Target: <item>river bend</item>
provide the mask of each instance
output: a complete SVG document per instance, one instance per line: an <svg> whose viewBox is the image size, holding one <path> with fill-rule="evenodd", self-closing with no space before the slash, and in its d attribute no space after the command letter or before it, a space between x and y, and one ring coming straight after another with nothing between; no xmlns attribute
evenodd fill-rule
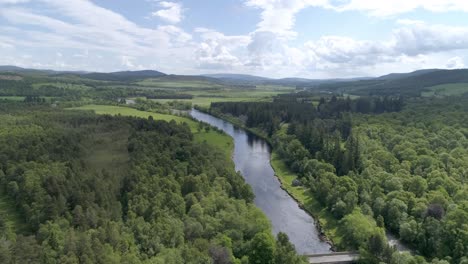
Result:
<svg viewBox="0 0 468 264"><path fill-rule="evenodd" d="M210 124L221 129L233 138L235 143L233 158L236 170L241 172L246 181L252 188L255 195L254 203L266 214L272 224L274 234L280 232L284 232L289 236L290 240L295 246L299 254L307 254L326 253L331 252L330 245L319 238L319 233L314 223L314 219L298 206L295 200L290 197L281 187L279 181L275 175L270 163L271 148L266 141L243 129L235 127L233 124L194 109L189 113L196 119Z"/></svg>

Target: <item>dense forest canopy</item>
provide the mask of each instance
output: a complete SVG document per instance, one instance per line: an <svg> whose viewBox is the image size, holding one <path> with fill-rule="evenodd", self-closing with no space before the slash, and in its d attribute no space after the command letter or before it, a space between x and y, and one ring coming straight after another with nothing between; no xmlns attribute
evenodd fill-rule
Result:
<svg viewBox="0 0 468 264"><path fill-rule="evenodd" d="M158 77L159 72L127 72L81 77L82 73L0 73L0 210L7 213L0 215L0 263L303 263L284 233L273 238L269 221L253 204L253 194L224 152L207 143L195 140L194 128L184 124L126 117L98 116L90 112L72 111L64 108L92 105L105 105L132 111L143 110L147 113L180 114L191 108L194 99L208 106L211 113L234 121L265 136L285 166L297 176L296 182L339 225L331 231L339 238L336 245L339 250L360 250L363 263L468 263L468 192L466 182L468 163L468 102L465 70L412 73L358 81L322 82L296 87L261 87L265 85L225 83L204 77L167 75ZM391 232L413 249L415 255L400 254L387 244L386 231ZM211 130L209 126L198 123L196 130ZM455 93L458 97L442 97ZM427 91L428 98L419 97Z"/></svg>
<svg viewBox="0 0 468 264"><path fill-rule="evenodd" d="M335 93L344 93L362 96L395 96L420 97L423 92L428 91L430 87L445 84L464 84L468 83L468 69L455 69L453 70L425 70L404 74L396 74L362 80L323 83L315 85L302 84L297 87L299 88L314 91L327 91ZM464 93L468 92L465 88Z"/></svg>
<svg viewBox="0 0 468 264"><path fill-rule="evenodd" d="M10 215L0 215L0 263L254 263L302 263L302 259L296 256L294 248L282 233L277 240L273 239L269 221L253 203L253 193L240 174L234 171L232 163L217 149L206 143L196 143L187 125L170 122L124 117L98 116L90 112L59 110L41 102L0 102L0 194L7 196L19 213L19 218L26 227L22 230L16 228L20 223L9 223Z"/></svg>
<svg viewBox="0 0 468 264"><path fill-rule="evenodd" d="M361 98L354 100L333 98L320 100L316 106L302 100L283 99L278 103L220 103L212 104L210 112L217 115L237 117L246 127L263 129L270 136L274 150L297 175L301 183L309 188L315 197L341 224L340 232L343 237L340 248L361 249L364 262L408 263L395 261L402 256L395 255L384 243L383 226L428 259L444 259L451 263L466 263L468 259L468 189L466 183L468 168L468 98L432 99L411 99L403 103L401 98L379 97ZM416 258L410 263L417 263L424 260ZM294 109L301 109L299 116ZM292 95L285 98L296 98Z"/></svg>

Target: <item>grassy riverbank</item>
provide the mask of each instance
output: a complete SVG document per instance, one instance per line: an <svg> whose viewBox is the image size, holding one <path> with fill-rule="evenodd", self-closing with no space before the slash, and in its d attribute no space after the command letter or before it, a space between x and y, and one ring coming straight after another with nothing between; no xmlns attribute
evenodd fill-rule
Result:
<svg viewBox="0 0 468 264"><path fill-rule="evenodd" d="M339 221L334 218L329 211L326 210L315 198L308 188L301 186L294 187L292 184L293 180L297 178L297 175L290 170L284 162L284 161L280 159L278 155L273 150L271 157L271 164L276 175L280 181L282 187L290 196L294 198L303 209L315 219L318 229L334 247L340 248L342 237L339 233Z"/></svg>
<svg viewBox="0 0 468 264"><path fill-rule="evenodd" d="M235 117L221 114L217 113L210 112L209 109L202 107L196 107L196 109L200 111L211 115L226 121L233 124L237 127L239 127L252 133L268 142L271 146L271 138L263 131L257 128L250 128L244 125L242 121Z"/></svg>
<svg viewBox="0 0 468 264"><path fill-rule="evenodd" d="M195 141L200 142L205 142L222 150L226 157L230 160L234 147L233 139L228 135L222 132L219 132L212 129L207 130L203 129L199 130L197 122L187 117L163 114L145 111L141 111L136 109L122 106L100 105L86 105L81 107L69 108L69 110L84 110L93 111L97 114L101 114L131 116L145 118L152 116L154 120L163 120L168 122L173 120L179 123L187 123L193 133Z"/></svg>
<svg viewBox="0 0 468 264"><path fill-rule="evenodd" d="M341 245L342 237L339 230L340 223L329 211L318 202L308 188L301 186L296 187L292 186L293 180L297 178L296 174L292 172L273 149L270 161L272 167L281 183L282 188L310 215L315 219L318 228L323 238L332 244L335 249L343 249L339 246ZM214 113L209 113L215 116L229 122L250 132L262 138L271 144L271 138L264 132L256 128L248 128L237 118L232 116L222 115ZM206 109L198 109L201 111L208 112Z"/></svg>

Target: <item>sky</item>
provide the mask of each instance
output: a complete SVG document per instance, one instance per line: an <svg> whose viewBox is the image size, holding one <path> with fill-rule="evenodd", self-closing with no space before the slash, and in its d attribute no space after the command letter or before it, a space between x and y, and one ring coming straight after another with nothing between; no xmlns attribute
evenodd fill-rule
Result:
<svg viewBox="0 0 468 264"><path fill-rule="evenodd" d="M292 77L317 78L343 78L382 75L393 72L406 72L427 68L440 68L449 69L464 68L468 61L468 1L463 0L205 0L163 1L159 0L0 0L0 64L43 69L97 71L103 72L150 69L172 74L186 74L231 73L256 75L275 78Z"/></svg>

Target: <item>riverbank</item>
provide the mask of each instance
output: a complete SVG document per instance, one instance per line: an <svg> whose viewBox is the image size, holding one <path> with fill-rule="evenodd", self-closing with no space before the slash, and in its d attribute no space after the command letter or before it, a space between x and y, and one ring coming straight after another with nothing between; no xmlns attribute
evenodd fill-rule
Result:
<svg viewBox="0 0 468 264"><path fill-rule="evenodd" d="M235 155L232 157L236 165L236 169L243 175L247 183L251 186L255 196L255 205L263 211L268 217L273 228L274 233L283 232L288 235L291 241L299 252L306 255L331 252L331 245L323 240L316 226L316 222L308 212L300 208L299 203L290 195L286 191L281 185L281 183L275 175L275 172L271 165L271 148L267 142L261 138L255 135L254 131L247 131L235 125L224 118L222 119L208 113L194 110L191 115L198 120L208 123L223 130L234 138L235 146Z"/></svg>
<svg viewBox="0 0 468 264"><path fill-rule="evenodd" d="M242 122L242 121L235 117L221 114L214 112L210 112L209 109L201 107L194 107L195 109L199 111L213 116L228 122L232 124L237 127L241 128L249 132L266 141L271 147L272 145L271 138L264 132L259 129L255 128L250 128L246 126Z"/></svg>
<svg viewBox="0 0 468 264"><path fill-rule="evenodd" d="M333 217L330 212L317 201L307 188L300 186L292 186L293 179L297 179L297 175L290 171L286 165L278 156L272 147L272 153L270 157L270 163L274 171L276 176L280 182L282 189L288 193L290 197L294 199L300 208L302 209L314 219L318 231L320 235L321 240L329 244L333 251L340 249L339 245L341 244L342 238L338 231L339 225L339 221ZM206 109L202 108L196 110L209 114L233 124L236 126L248 131L265 140L272 146L271 138L267 136L267 134L258 129L246 127L238 118L217 113L211 113Z"/></svg>
<svg viewBox="0 0 468 264"><path fill-rule="evenodd" d="M298 204L302 209L312 216L315 221L317 229L320 233L322 240L330 244L333 251L341 248L337 247L340 245L342 238L338 233L339 222L318 202L308 189L302 186L293 186L292 182L297 179L297 175L291 171L284 162L279 157L275 151L273 151L270 160L272 167L275 172L275 176L279 179L281 186Z"/></svg>
<svg viewBox="0 0 468 264"><path fill-rule="evenodd" d="M184 116L164 114L154 112L142 111L125 106L105 105L92 105L83 105L79 107L65 108L68 110L75 110L92 111L100 115L117 115L138 117L143 118L147 118L150 116L155 120L161 120L169 122L173 120L178 123L186 123L190 128L196 142L204 142L222 151L228 160L232 161L232 157L234 150L234 141L230 136L221 131L209 128L207 129L199 127L198 122L194 120L189 116Z"/></svg>

